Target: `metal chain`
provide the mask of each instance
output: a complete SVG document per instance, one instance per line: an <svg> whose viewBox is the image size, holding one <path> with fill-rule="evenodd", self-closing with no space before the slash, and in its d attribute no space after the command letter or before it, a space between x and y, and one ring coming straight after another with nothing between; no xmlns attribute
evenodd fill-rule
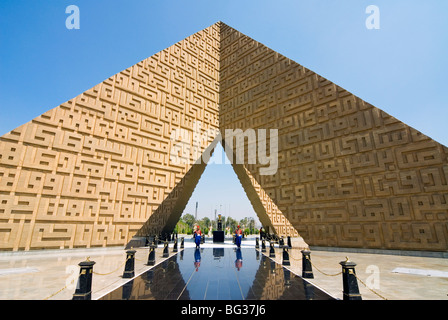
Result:
<svg viewBox="0 0 448 320"><path fill-rule="evenodd" d="M297 259L292 256L292 252L294 251L291 251L291 254L289 254L290 259L297 261L301 261L302 259L303 258L299 258Z"/></svg>
<svg viewBox="0 0 448 320"><path fill-rule="evenodd" d="M353 273L357 280L358 280L368 289L375 294L381 298L385 300L387 300L387 298L386 298L374 290L372 289L368 286L354 273ZM311 265L317 270L323 274L329 276L338 276L342 274L343 273L342 271L336 274L328 274L324 272L323 272L316 267L311 261L308 257L304 257L309 261L310 261Z"/></svg>
<svg viewBox="0 0 448 320"><path fill-rule="evenodd" d="M305 256L306 259L310 262L313 267L321 273L327 276L338 276L342 274L342 271L336 274L329 274L324 272L319 269L313 264L309 258L310 257Z"/></svg>
<svg viewBox="0 0 448 320"><path fill-rule="evenodd" d="M106 273L100 273L93 271L91 272L94 274L102 276L111 274L117 271L124 266L126 262L131 258L129 256L125 261L125 262L121 264L118 268L110 272ZM47 300L58 294L64 290L76 280L74 279L69 283L67 284L62 288L56 292L45 298L42 300ZM139 261L143 261L144 260L137 259L134 257L135 260ZM87 257L86 260L89 260L89 257Z"/></svg>
<svg viewBox="0 0 448 320"><path fill-rule="evenodd" d="M368 289L375 294L381 298L385 300L389 300L388 299L378 293L374 290L372 289L368 286L359 278L358 277L354 272L353 274L356 278L358 280Z"/></svg>
<svg viewBox="0 0 448 320"><path fill-rule="evenodd" d="M125 261L125 262L121 264L118 268L110 272L106 273L100 273L93 271L93 274L99 275L103 275L102 276L111 274L117 271L124 266L126 262L131 258L129 256Z"/></svg>
<svg viewBox="0 0 448 320"><path fill-rule="evenodd" d="M58 294L64 290L76 280L74 279L69 283L67 284L61 289L47 297L42 300L47 300Z"/></svg>

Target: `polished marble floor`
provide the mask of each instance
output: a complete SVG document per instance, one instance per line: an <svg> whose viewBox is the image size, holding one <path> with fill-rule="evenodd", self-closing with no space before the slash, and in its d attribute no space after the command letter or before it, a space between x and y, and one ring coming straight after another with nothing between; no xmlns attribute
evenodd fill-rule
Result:
<svg viewBox="0 0 448 320"><path fill-rule="evenodd" d="M79 263L88 257L96 263L93 270L92 295L93 300L104 298L113 299L134 298L146 290L149 299L166 299L166 294L160 290L160 294L152 294L158 291L157 286L165 286L166 282L161 281L162 272L168 273L170 270L163 266L164 261L171 258L169 266L178 268L177 275L183 278L178 284L183 289L192 273L194 265L194 244L191 236L185 235L185 250L182 257L181 252L174 253L170 243L170 258L164 258L162 245L156 249L157 266L147 266L148 247L136 248L135 269L135 282L122 278L127 251L122 247L54 250L39 250L31 252L0 252L0 300L70 300L73 296L79 271ZM342 271L339 262L349 256L350 260L357 263L356 272L360 280L359 287L363 300L448 300L448 278L440 276L448 272L448 258L439 257L411 256L398 253L377 253L337 251L324 251L318 248L311 248L311 257L313 265L314 279L308 279L305 285L309 283L337 299L342 299L342 276L334 276ZM242 255L242 267L239 272L235 268L236 252L232 251L235 247L230 238L218 247L228 247L230 252L225 251L225 256L212 263L221 263L224 267L224 259L228 259L229 271L236 270L240 280L242 274L247 274L251 255L256 266L255 281L246 280L252 287L252 296L247 295L247 299L254 299L259 292L260 284L265 287L261 299L268 297L283 299L290 289L284 290L279 279L285 278L276 265L274 274L269 274L271 260L282 263L282 249L275 246L276 258L268 258L262 264L260 252L257 261L254 238L244 239ZM209 259L217 259L212 252L219 245L206 238L205 244L201 245L201 265L188 285L194 285L193 279L198 279ZM290 252L290 266L286 268L296 275L301 275L302 270L301 239L296 239ZM208 299L212 296L213 288L218 285L210 280L206 293L191 296ZM189 290L185 290L184 297L191 298ZM263 271L269 275L266 280L262 280ZM305 293L310 290L309 286L302 289ZM146 272L153 269L152 275ZM300 278L291 281L301 282ZM404 274L403 268L409 270ZM170 299L177 299L178 295ZM265 285L269 282L272 286Z"/></svg>
<svg viewBox="0 0 448 320"><path fill-rule="evenodd" d="M120 300L124 299L153 300L306 300L333 299L332 297L253 248L240 248L228 247L199 248L201 249L187 248L118 288L102 297L101 300Z"/></svg>

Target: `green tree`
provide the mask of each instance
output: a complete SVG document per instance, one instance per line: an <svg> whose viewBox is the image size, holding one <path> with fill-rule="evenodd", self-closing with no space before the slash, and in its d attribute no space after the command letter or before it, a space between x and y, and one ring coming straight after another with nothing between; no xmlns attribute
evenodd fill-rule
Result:
<svg viewBox="0 0 448 320"><path fill-rule="evenodd" d="M182 221L186 223L190 228L193 228L195 222L195 218L193 215L189 214L186 214L181 217Z"/></svg>
<svg viewBox="0 0 448 320"><path fill-rule="evenodd" d="M198 224L203 233L207 234L210 226L210 219L207 217L205 217L200 220L196 221L196 224Z"/></svg>
<svg viewBox="0 0 448 320"><path fill-rule="evenodd" d="M241 229L243 229L247 227L248 225L248 218L246 217L242 219L241 219L239 223Z"/></svg>
<svg viewBox="0 0 448 320"><path fill-rule="evenodd" d="M231 233L232 233L236 230L238 223L236 220L230 217L229 216L226 220L226 226L231 228L230 229Z"/></svg>
<svg viewBox="0 0 448 320"><path fill-rule="evenodd" d="M204 227L204 229L208 229L210 226L211 222L210 218L206 217L204 217L201 221L202 223L201 228Z"/></svg>
<svg viewBox="0 0 448 320"><path fill-rule="evenodd" d="M181 220L180 219L176 225L175 229L175 233L176 232L180 234L190 234L192 233L192 229L188 224Z"/></svg>
<svg viewBox="0 0 448 320"><path fill-rule="evenodd" d="M252 217L244 217L244 218L240 220L239 224L240 224L241 229L243 229L245 233L249 234L253 234L255 231L254 232L255 224L255 219Z"/></svg>
<svg viewBox="0 0 448 320"><path fill-rule="evenodd" d="M250 230L250 234L254 234L255 232L255 219L253 217L249 217L248 220L248 227Z"/></svg>

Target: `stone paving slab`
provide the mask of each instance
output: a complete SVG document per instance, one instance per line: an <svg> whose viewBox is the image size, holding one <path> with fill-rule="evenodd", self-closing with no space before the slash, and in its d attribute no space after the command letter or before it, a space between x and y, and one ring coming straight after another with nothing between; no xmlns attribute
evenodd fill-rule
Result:
<svg viewBox="0 0 448 320"><path fill-rule="evenodd" d="M66 300L71 299L74 292L79 271L78 263L88 258L95 262L92 289L92 299L97 299L128 281L122 278L127 251L122 247L63 250L47 250L17 253L5 252L0 253L0 300ZM359 282L360 292L364 300L448 300L448 278L408 273L392 272L397 268L421 269L432 270L444 273L448 272L448 259L444 258L424 257L382 254L354 253L311 250L314 279L308 279L308 281L336 298L342 299L342 279L340 262L348 257L357 264L356 271L358 278L372 289ZM135 248L135 275L137 276L152 268L147 266L148 248ZM302 272L301 248L295 246L293 241L293 247L290 251L290 270L298 275ZM156 264L168 258L162 258L162 244L156 250ZM275 247L275 262L282 263L282 249ZM243 240L243 246L256 248L254 238ZM185 247L194 246L190 238L186 238ZM214 247L213 242L206 242L202 247ZM223 246L234 246L229 240ZM170 256L174 254L170 243ZM269 254L269 246L266 253Z"/></svg>
<svg viewBox="0 0 448 320"><path fill-rule="evenodd" d="M405 268L428 269L444 273L448 272L448 259L444 258L423 257L383 254L370 254L366 253L322 251L311 250L311 258L314 278L307 280L337 298L342 300L342 268L339 262L349 259L357 264L355 269L358 279L358 284L363 300L448 300L448 278L432 276L398 273L392 271L399 267ZM291 271L301 275L302 271L302 255L299 249L292 248L290 252L290 258L291 266L288 267ZM281 249L275 247L276 255L275 260L280 263L282 259Z"/></svg>

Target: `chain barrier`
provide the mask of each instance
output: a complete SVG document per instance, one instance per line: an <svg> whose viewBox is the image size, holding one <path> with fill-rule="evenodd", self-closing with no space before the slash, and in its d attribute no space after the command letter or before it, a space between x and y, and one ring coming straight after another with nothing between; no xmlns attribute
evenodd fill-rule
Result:
<svg viewBox="0 0 448 320"><path fill-rule="evenodd" d="M43 300L47 300L55 296L64 290L70 285L74 283L77 279L73 279L70 283L67 284L62 288L56 292L44 298ZM92 270L92 273L98 275L102 276L111 274L117 271L125 265L125 263L131 258L127 258L124 263L123 263L116 269L110 272L106 273L99 273ZM89 258L91 257L87 257L86 260L89 261Z"/></svg>
<svg viewBox="0 0 448 320"><path fill-rule="evenodd" d="M368 286L354 273L353 274L356 278L358 280L368 289L373 293L380 297L381 298L385 300L389 300L388 299L381 295L377 292Z"/></svg>
<svg viewBox="0 0 448 320"><path fill-rule="evenodd" d="M67 284L62 288L56 292L45 298L42 300L47 300L58 294L64 290L70 285L73 283L74 283L75 279L74 279L69 283Z"/></svg>
<svg viewBox="0 0 448 320"><path fill-rule="evenodd" d="M300 261L303 259L301 258L297 258L297 259L293 257L292 252L293 252L292 250L290 254L289 254L289 258L295 261ZM289 253L289 249L288 252Z"/></svg>
<svg viewBox="0 0 448 320"><path fill-rule="evenodd" d="M101 273L93 271L92 270L93 274L94 274L102 276L111 274L117 271L124 266L129 259L132 257L128 257L119 267L112 271L105 273ZM324 272L318 268L314 265L309 257L305 256L305 257L310 263L313 267L315 269L324 275L329 276L338 276L342 274L343 273L342 271L338 273L334 274L331 274ZM389 300L368 286L355 274L354 275L357 280L361 282L364 286L379 297L385 300ZM42 300L47 300L58 294L64 290L76 280L74 278L72 281L56 292L45 298ZM301 261L303 259L297 259L292 256L292 254L289 255L290 259L297 261ZM136 259L134 255L134 259L138 261L144 261L140 259Z"/></svg>
<svg viewBox="0 0 448 320"><path fill-rule="evenodd" d="M130 258L129 256L119 267L112 271L107 273L100 273L93 271L93 275L94 274L102 276L111 274L117 271L125 265L126 263Z"/></svg>
<svg viewBox="0 0 448 320"><path fill-rule="evenodd" d="M329 274L324 272L315 266L309 257L305 256L306 259L310 262L314 269L327 276L338 276L342 274L343 273L342 271L338 273L334 274ZM387 300L389 300L383 296L368 286L355 274L354 275L359 282L360 282L368 289L373 293L382 299ZM289 258L296 261L300 261L303 259L301 258L297 259L292 256L290 253ZM293 252L292 250L291 253Z"/></svg>
<svg viewBox="0 0 448 320"><path fill-rule="evenodd" d="M127 257L126 260L115 269L111 271L106 273L102 273L98 272L92 270L92 273L96 275L102 276L109 275L116 272L125 265L128 260L132 258L131 257ZM43 300L47 300L55 296L64 290L68 288L67 287L74 283L77 279L73 279L70 283L66 284L64 287L52 294L44 298ZM142 259L137 259L134 255L134 260L142 262L146 261ZM90 256L85 259L89 261Z"/></svg>
<svg viewBox="0 0 448 320"><path fill-rule="evenodd" d="M327 276L338 276L342 274L342 271L338 273L334 274L329 274L322 271L313 264L309 258L310 257L305 257L310 263L313 267L314 268L321 273Z"/></svg>

